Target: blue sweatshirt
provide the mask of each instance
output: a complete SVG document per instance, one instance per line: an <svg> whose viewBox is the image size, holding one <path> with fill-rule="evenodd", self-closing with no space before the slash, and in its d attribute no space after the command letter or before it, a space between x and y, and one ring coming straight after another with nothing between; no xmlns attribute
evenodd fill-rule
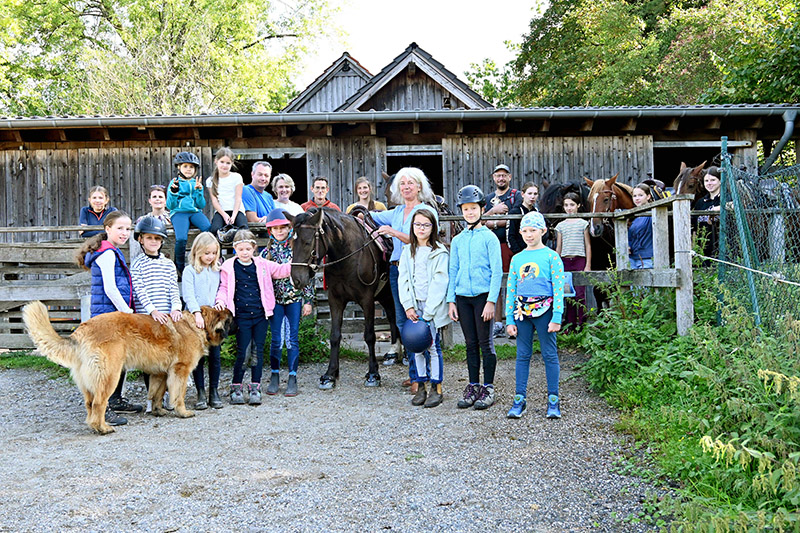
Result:
<svg viewBox="0 0 800 533"><path fill-rule="evenodd" d="M173 193L171 189L172 181L167 187L166 207L172 218L177 213L193 213L200 212L206 205L203 189L195 189L196 182L195 178L188 179L178 178L179 188L178 192Z"/></svg>
<svg viewBox="0 0 800 533"><path fill-rule="evenodd" d="M628 230L628 236L630 252L630 257L634 259L648 259L653 257L653 235L651 217L635 217Z"/></svg>
<svg viewBox="0 0 800 533"><path fill-rule="evenodd" d="M515 325L514 310L517 297L530 297L553 296L552 306L553 312L552 323L561 324L564 307L564 283L565 279L563 262L557 253L548 247L543 247L536 250L525 250L513 256L509 269L506 296L506 325Z"/></svg>
<svg viewBox="0 0 800 533"><path fill-rule="evenodd" d="M488 292L487 302L497 303L503 276L500 242L493 232L484 226L472 230L467 229L452 239L450 257L447 302L454 303L456 295L471 297Z"/></svg>

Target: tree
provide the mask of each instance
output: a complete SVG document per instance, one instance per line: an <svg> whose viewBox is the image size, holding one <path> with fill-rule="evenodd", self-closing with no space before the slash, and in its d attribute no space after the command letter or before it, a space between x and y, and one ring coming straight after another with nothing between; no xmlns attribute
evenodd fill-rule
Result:
<svg viewBox="0 0 800 533"><path fill-rule="evenodd" d="M6 29L0 40L0 74L4 74L5 83L0 82L0 106L7 112L27 115L99 113L106 114L229 112L273 111L282 108L295 91L291 81L301 59L318 37L326 34L331 11L326 0L288 0L280 3L267 0L163 0L157 3L146 0L42 0L35 2L4 0L9 8L0 18Z"/></svg>

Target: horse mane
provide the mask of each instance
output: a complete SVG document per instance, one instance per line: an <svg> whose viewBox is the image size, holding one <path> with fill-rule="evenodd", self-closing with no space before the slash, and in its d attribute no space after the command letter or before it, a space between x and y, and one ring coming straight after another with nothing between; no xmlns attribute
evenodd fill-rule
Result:
<svg viewBox="0 0 800 533"><path fill-rule="evenodd" d="M319 208L315 206L308 211L298 214L294 219L294 225L301 225L308 222L311 219L321 210L323 219L322 226L325 230L324 240L328 241L329 246L334 242L343 240L347 223L347 219L352 219L352 217L338 210L326 207Z"/></svg>

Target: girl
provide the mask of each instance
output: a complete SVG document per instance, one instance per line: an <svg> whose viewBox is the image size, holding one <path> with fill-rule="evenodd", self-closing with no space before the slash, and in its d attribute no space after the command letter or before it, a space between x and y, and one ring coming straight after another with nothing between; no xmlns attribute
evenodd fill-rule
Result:
<svg viewBox="0 0 800 533"><path fill-rule="evenodd" d="M170 217L175 231L175 243L174 260L179 273L183 272L185 264L185 251L190 225L193 225L202 231L207 231L211 224L201 210L207 205L203 193L202 180L199 175L200 163L199 159L195 154L188 152L179 152L174 159L177 175L171 182L167 195L167 202L166 206L170 213Z"/></svg>
<svg viewBox="0 0 800 533"><path fill-rule="evenodd" d="M238 328L237 337L237 357L235 362L230 394L231 404L245 404L242 390L243 368L248 346L252 339L256 352L256 364L251 367L251 383L249 387L249 404L254 405L261 404L261 382L263 362L263 348L267 332L268 318L272 316L275 303L272 279L289 277L292 265L288 263L281 265L254 255L257 245L254 234L248 230L239 230L234 237L233 246L236 256L225 261L221 266L220 285L216 297L216 304L231 311Z"/></svg>
<svg viewBox="0 0 800 533"><path fill-rule="evenodd" d="M136 220L137 226L141 220L148 216L151 216L161 221L165 226L171 224L169 213L166 209L166 187L162 185L151 185L148 197L148 202L151 207L151 212L141 216ZM130 256L132 262L142 253L140 244L134 239L130 244Z"/></svg>
<svg viewBox="0 0 800 533"><path fill-rule="evenodd" d="M220 283L220 246L215 236L208 232L204 232L195 237L189 256L189 264L184 270L182 280L182 292L186 305L186 309L194 315L195 325L202 330L205 326L201 311L201 305L214 306L216 296ZM223 404L219 396L218 388L221 366L221 346L209 346L208 356L202 358L193 372L193 377L197 392L197 402L194 407L199 410L207 409L209 405L216 409L222 408ZM209 389L207 397L204 382L204 366L207 358L209 369Z"/></svg>
<svg viewBox="0 0 800 533"><path fill-rule="evenodd" d="M433 407L440 405L443 399L442 388L443 360L438 329L451 323L447 313L446 297L448 281L448 265L449 255L443 244L439 240L436 216L426 210L420 210L414 213L412 221L412 232L409 237L410 243L404 246L399 265L399 294L407 319L416 322L421 319L430 325L436 353L435 360L428 362L431 358L429 352L412 354L416 363L418 390L411 403L416 406ZM432 384L431 393L428 397L425 384L429 379ZM430 379L426 374L428 363L430 367Z"/></svg>
<svg viewBox="0 0 800 533"><path fill-rule="evenodd" d="M136 257L132 263L130 271L134 290L134 301L136 312L144 314L149 314L153 319L162 324L181 321L182 317L180 295L178 290L177 271L174 263L161 254L162 241L167 237L165 224L154 217L146 216L135 225L134 239L141 247L143 253ZM149 390L149 374L144 374L145 387ZM148 400L146 412L151 412L151 399ZM169 409L169 398L165 396L165 407Z"/></svg>
<svg viewBox="0 0 800 533"><path fill-rule="evenodd" d="M523 215L536 210L536 203L538 198L539 192L538 186L531 182L527 182L522 186L523 201L519 206L515 206L510 209L508 214L521 214ZM520 220L515 219L509 221L507 228L507 241L510 249L513 254L518 253L527 247L520 234Z"/></svg>
<svg viewBox="0 0 800 533"><path fill-rule="evenodd" d="M634 217L632 222L628 230L628 239L631 269L653 269L653 234L651 217L647 216L641 217ZM642 183L634 187L632 195L635 206L639 207L653 200L650 188L647 184Z"/></svg>
<svg viewBox="0 0 800 533"><path fill-rule="evenodd" d="M516 392L512 406L507 415L510 418L520 418L526 409L526 395L534 328L537 333L545 366L548 394L546 417L552 419L560 418L559 383L560 368L555 335L559 331L564 307L564 270L562 261L556 253L542 243L542 237L547 231L543 215L533 211L522 218L520 231L527 245L526 249L512 258L507 284L506 320L508 336L517 335L516 382Z"/></svg>
<svg viewBox="0 0 800 533"><path fill-rule="evenodd" d="M345 212L349 214L354 207L359 204L364 206L371 211L386 211L386 206L382 202L374 200L374 193L372 184L366 177L362 176L357 179L355 183L358 200L347 208Z"/></svg>
<svg viewBox="0 0 800 533"><path fill-rule="evenodd" d="M711 166L707 171L703 179L704 186L707 192L707 194L695 202L693 209L700 211L720 211L720 202L721 182L719 168L715 166ZM716 256L718 251L719 216L704 215L697 218L696 226L697 234L705 234L705 240L703 244L703 254L707 256Z"/></svg>
<svg viewBox="0 0 800 533"><path fill-rule="evenodd" d="M589 223L585 218L565 219L556 226L557 236L556 253L561 257L565 271L591 271L591 248L589 230ZM573 327L582 326L585 321L585 286L575 286L575 301L567 304L566 322ZM581 205L581 200L577 193L568 193L564 196L563 203L564 210L568 215L577 213Z"/></svg>
<svg viewBox="0 0 800 533"><path fill-rule="evenodd" d="M485 202L485 197L481 189L473 185L467 185L458 192L457 201L468 227L452 240L447 301L449 305L449 316L454 321L460 321L465 340L469 375L469 382L464 391L463 397L458 403L459 409L473 406L477 409L488 409L495 401L493 381L496 367L496 357L491 339L495 307L499 294L503 274L500 244L495 234L481 223L481 216ZM484 384L479 384L481 359L478 352L483 358Z"/></svg>
<svg viewBox="0 0 800 533"><path fill-rule="evenodd" d="M280 208L293 217L300 213L304 212L303 208L297 203L289 199L295 191L295 184L292 178L287 174L280 174L272 181L272 186L277 198L274 203L276 208Z"/></svg>
<svg viewBox="0 0 800 533"><path fill-rule="evenodd" d="M274 314L270 322L271 328L270 364L271 371L270 380L266 393L270 395L278 394L280 381L279 372L283 341L283 324L286 317L289 327L287 347L287 359L289 374L285 396L292 397L297 395L297 373L299 361L299 329L300 317L310 315L315 294L313 277L302 290L295 289L290 278L274 280L275 301ZM282 209L278 208L270 212L267 218L266 227L269 233L269 244L261 251L261 257L279 264L291 264L292 256L293 230Z"/></svg>
<svg viewBox="0 0 800 533"><path fill-rule="evenodd" d="M209 231L214 235L218 235L218 231L224 227L229 225L239 228L248 228L244 205L242 201L243 179L239 173L230 171L234 164L232 150L227 147L222 147L216 152L214 160L214 170L212 175L206 182L215 211Z"/></svg>
<svg viewBox="0 0 800 533"><path fill-rule="evenodd" d="M112 212L117 209L109 206L110 200L108 191L103 186L94 186L89 191L88 200L90 205L82 207L79 214L79 224L86 226L103 226L105 218ZM101 233L101 230L91 231L83 231L79 232L82 237L91 237Z"/></svg>
<svg viewBox="0 0 800 533"><path fill-rule="evenodd" d="M78 251L76 259L79 266L91 272L91 304L90 311L92 317L105 313L116 311L133 314L134 300L131 276L124 257L120 249L127 241L130 235L131 219L127 214L121 211L114 211L107 215L103 223L103 231L87 240ZM125 380L125 370L123 370L115 390L109 399L104 420L111 426L124 425L128 420L120 416L116 412L142 412L143 406L129 402L121 396Z"/></svg>

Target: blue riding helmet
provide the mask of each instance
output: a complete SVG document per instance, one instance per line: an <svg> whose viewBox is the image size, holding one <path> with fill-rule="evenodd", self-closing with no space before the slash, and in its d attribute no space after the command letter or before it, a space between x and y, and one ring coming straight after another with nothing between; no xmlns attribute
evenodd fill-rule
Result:
<svg viewBox="0 0 800 533"><path fill-rule="evenodd" d="M165 223L153 216L144 216L136 225L134 231L134 240L138 241L139 236L143 234L150 234L159 236L165 239L167 238Z"/></svg>
<svg viewBox="0 0 800 533"><path fill-rule="evenodd" d="M173 162L174 166L179 166L180 164L187 163L194 165L199 168L200 166L200 161L197 155L193 153L183 151L185 152L179 152L174 158Z"/></svg>
<svg viewBox="0 0 800 533"><path fill-rule="evenodd" d="M415 322L407 320L403 328L401 334L401 340L406 349L411 353L422 353L432 345L433 340L429 323L423 320L419 320Z"/></svg>
<svg viewBox="0 0 800 533"><path fill-rule="evenodd" d="M477 203L482 209L486 203L484 192L476 185L466 185L459 190L457 196L457 206L461 206L468 203Z"/></svg>
<svg viewBox="0 0 800 533"><path fill-rule="evenodd" d="M274 208L268 215L265 224L267 228L279 226L284 225L291 225L291 223L286 217L284 209L280 208Z"/></svg>

